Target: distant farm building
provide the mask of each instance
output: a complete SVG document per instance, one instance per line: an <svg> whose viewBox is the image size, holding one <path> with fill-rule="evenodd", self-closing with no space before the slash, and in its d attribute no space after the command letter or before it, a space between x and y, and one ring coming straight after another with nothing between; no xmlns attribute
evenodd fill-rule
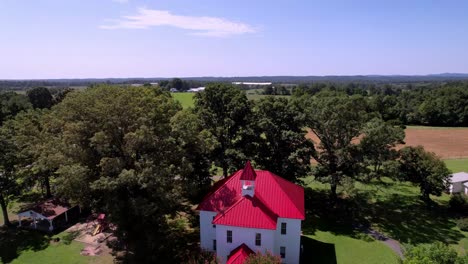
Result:
<svg viewBox="0 0 468 264"><path fill-rule="evenodd" d="M272 83L270 82L233 82L231 83L235 85L239 85L256 86L265 86L272 85Z"/></svg>
<svg viewBox="0 0 468 264"><path fill-rule="evenodd" d="M305 219L304 198L304 189L299 186L265 170L254 170L248 161L245 168L224 179L217 182L209 193L198 206L200 213L200 240L202 248L215 253L222 263L243 263L253 252L271 253L281 257L283 263L298 264L300 259L301 221Z"/></svg>
<svg viewBox="0 0 468 264"><path fill-rule="evenodd" d="M449 190L450 188L450 193L461 193L468 194L468 173L464 172L459 172L451 175L450 180L450 185Z"/></svg>
<svg viewBox="0 0 468 264"><path fill-rule="evenodd" d="M197 88L191 88L187 91L190 92L200 92L205 90L205 87L199 87Z"/></svg>

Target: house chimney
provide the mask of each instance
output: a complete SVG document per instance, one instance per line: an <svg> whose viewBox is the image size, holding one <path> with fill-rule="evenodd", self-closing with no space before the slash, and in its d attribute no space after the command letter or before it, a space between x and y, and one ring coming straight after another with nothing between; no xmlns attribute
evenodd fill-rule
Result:
<svg viewBox="0 0 468 264"><path fill-rule="evenodd" d="M256 175L255 171L252 167L250 161L247 161L247 162L242 172L240 179L241 184L242 196L248 195L252 197L254 196L255 190L255 183Z"/></svg>

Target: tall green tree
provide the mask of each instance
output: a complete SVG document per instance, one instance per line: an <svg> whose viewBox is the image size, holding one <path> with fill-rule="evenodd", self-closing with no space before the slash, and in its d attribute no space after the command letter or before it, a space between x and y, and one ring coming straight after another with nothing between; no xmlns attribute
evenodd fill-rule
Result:
<svg viewBox="0 0 468 264"><path fill-rule="evenodd" d="M401 127L391 125L376 117L366 123L362 131L360 143L359 145L361 149L363 158L364 165L363 167L365 170L367 175L367 179L370 179L382 176L384 171L384 166L387 162L391 162L397 159L399 154L395 148L397 144L404 144L405 132Z"/></svg>
<svg viewBox="0 0 468 264"><path fill-rule="evenodd" d="M210 132L204 129L203 128L201 122L197 115L190 109L185 109L187 110L180 111L171 119L172 135L177 141L178 146L182 148L184 154L181 158L183 162L190 165L188 172L184 174L185 187L188 197L194 199L194 202L198 202L206 193L211 186L211 176L209 171L211 167L210 155L216 143Z"/></svg>
<svg viewBox="0 0 468 264"><path fill-rule="evenodd" d="M171 243L176 243L177 239L171 239L171 229L167 220L178 211L183 209L184 195L183 180L191 170L188 161L171 124L171 120L181 108L168 94L153 88L136 87L122 88L102 85L90 88L78 93L71 93L59 104L53 108L47 129L56 131L55 138L59 154L62 158L59 168L55 172L57 176L57 191L59 195L98 211L108 213L110 220L118 226L115 234L126 246L130 260L140 263L171 262L175 253Z"/></svg>
<svg viewBox="0 0 468 264"><path fill-rule="evenodd" d="M19 189L19 185L17 180L15 176L15 172L14 168L16 163L16 154L18 151L13 142L13 132L7 124L0 128L0 205L3 215L4 225L9 226L11 225L8 215L8 205L11 199L18 193Z"/></svg>
<svg viewBox="0 0 468 264"><path fill-rule="evenodd" d="M20 113L10 122L14 130L14 141L18 151L16 168L18 176L27 184L32 186L37 185L41 186L45 197L48 198L52 196L51 181L55 176L54 172L58 167L61 161L59 153L52 132L47 129L47 122L50 120L47 109L37 109Z"/></svg>
<svg viewBox="0 0 468 264"><path fill-rule="evenodd" d="M49 90L45 87L38 87L27 91L27 97L28 95L30 101L34 108L44 109L45 108L49 108L51 107L53 103L53 99L52 95Z"/></svg>
<svg viewBox="0 0 468 264"><path fill-rule="evenodd" d="M255 103L253 108L255 124L255 134L258 135L257 142L257 148L254 159L256 164L260 167L273 172L291 181L296 181L300 178L304 177L310 173L312 153L314 149L312 141L306 137L307 131L303 127L295 111L292 107L288 99L284 98L271 97L267 97Z"/></svg>
<svg viewBox="0 0 468 264"><path fill-rule="evenodd" d="M207 85L204 91L196 94L194 98L195 100L195 110L202 122L202 126L208 130L216 139L216 143L212 158L217 166L222 168L224 177L227 177L229 169L235 170L244 163L247 157L246 152L249 125L252 115L251 106L244 92L232 85L219 83Z"/></svg>
<svg viewBox="0 0 468 264"><path fill-rule="evenodd" d="M341 184L342 180L347 177L355 178L362 169L361 154L357 145L353 140L360 136L367 121L368 121L367 104L363 97L359 96L348 96L332 92L322 92L316 96L312 96L305 94L298 98L295 98L295 104L299 106L299 111L303 112L302 117L305 125L318 139L315 149L312 153L314 158L317 162L315 173L315 177L330 184L330 189L332 198L336 198L337 194L337 186Z"/></svg>
<svg viewBox="0 0 468 264"><path fill-rule="evenodd" d="M2 93L0 91L0 127L4 121L11 118L15 116L20 112L24 110L31 109L32 106L27 97L23 95L14 92L10 92Z"/></svg>
<svg viewBox="0 0 468 264"><path fill-rule="evenodd" d="M435 153L425 151L421 145L416 147L405 147L400 150L399 168L400 174L400 179L412 182L413 183L419 185L423 201L429 204L431 202L430 195L440 196L442 192L448 189L449 185L450 171L446 166L444 162L435 155Z"/></svg>
<svg viewBox="0 0 468 264"><path fill-rule="evenodd" d="M14 118L18 113L31 108L31 104L29 102L27 97L13 92L9 92L5 93L0 93L0 206L2 210L5 225L11 225L8 216L8 203L20 190L20 186L16 176L15 167L17 160L19 150L14 143L14 130L11 124L7 124L9 119Z"/></svg>

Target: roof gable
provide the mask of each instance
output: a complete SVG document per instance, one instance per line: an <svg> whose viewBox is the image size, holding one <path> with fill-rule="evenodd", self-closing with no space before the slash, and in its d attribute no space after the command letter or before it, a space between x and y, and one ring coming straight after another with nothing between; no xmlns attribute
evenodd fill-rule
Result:
<svg viewBox="0 0 468 264"><path fill-rule="evenodd" d="M272 229L276 229L278 216L273 213L264 203L260 198L256 196L252 197L248 196L244 196L233 205L224 212L218 214L213 221L213 225L214 224L243 227L248 228Z"/></svg>
<svg viewBox="0 0 468 264"><path fill-rule="evenodd" d="M253 250L251 250L248 246L243 243L238 247L232 251L231 252L226 263L227 264L243 264L245 261L249 256L249 255L254 254Z"/></svg>

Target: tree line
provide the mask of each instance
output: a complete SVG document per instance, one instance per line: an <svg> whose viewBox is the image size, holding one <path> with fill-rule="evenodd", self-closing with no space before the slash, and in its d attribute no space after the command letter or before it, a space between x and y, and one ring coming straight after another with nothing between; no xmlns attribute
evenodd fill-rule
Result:
<svg viewBox="0 0 468 264"><path fill-rule="evenodd" d="M395 84L353 83L325 83L303 84L295 87L294 92L298 94L309 94L313 95L322 91L340 92L349 95L359 95L366 97L372 110L379 113L384 121L389 121L395 124L414 125L441 126L468 126L468 82L459 81L455 82L441 83L434 82L430 83L406 84Z"/></svg>
<svg viewBox="0 0 468 264"><path fill-rule="evenodd" d="M190 205L199 202L212 184L213 170L220 168L224 177L244 166L246 160L251 160L257 169L266 169L286 179L300 184L307 176L330 184L330 196L337 199L337 187L348 181L371 181L386 176L399 180L411 181L420 186L423 200L430 204L430 194L439 195L446 187L446 180L450 173L441 160L421 147L406 147L399 151L394 148L404 140L404 129L385 120L380 112L375 110L367 96L326 89L317 93L297 92L289 99L270 96L257 101L248 100L244 91L230 84L212 83L194 97L195 107L186 110L166 92L159 87L126 87L107 85L96 85L81 91L68 91L52 95L45 87L32 90L25 95L10 93L0 94L0 203L8 225L7 203L21 194L36 189L43 190L45 197L56 196L95 211L108 213L111 221L118 227L115 233L121 243L116 246L116 250L125 250L126 261L139 262L182 261L190 255L179 227L173 220L179 212L189 211ZM312 133L320 140L315 142L305 135Z"/></svg>

